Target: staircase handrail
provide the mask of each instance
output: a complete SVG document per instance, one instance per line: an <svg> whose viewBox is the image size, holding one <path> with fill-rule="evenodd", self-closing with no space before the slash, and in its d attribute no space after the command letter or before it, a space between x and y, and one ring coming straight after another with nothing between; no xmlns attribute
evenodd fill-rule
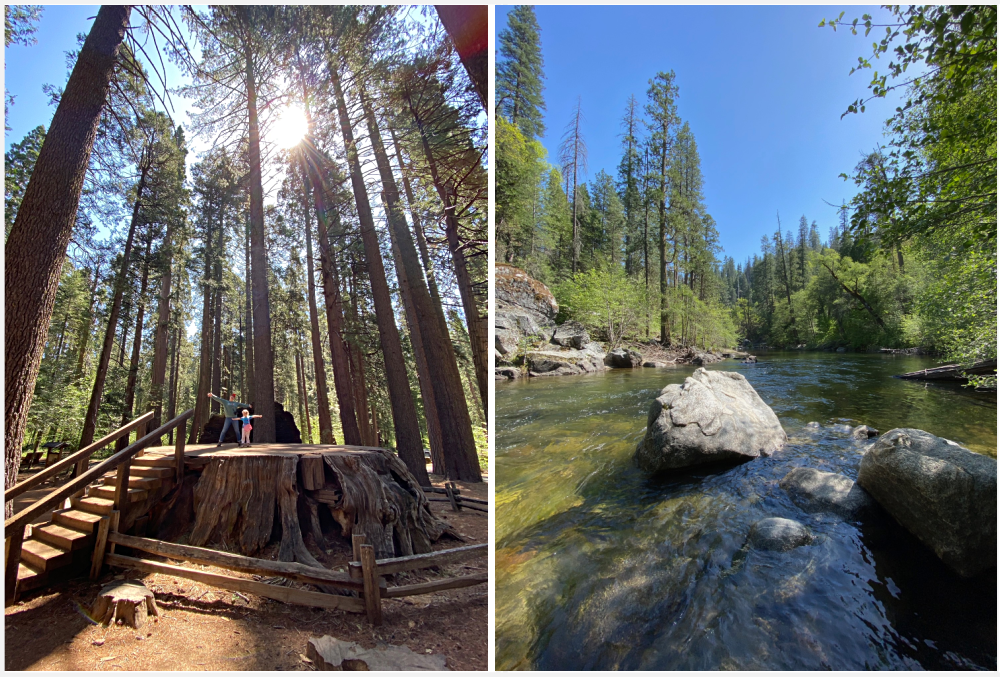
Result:
<svg viewBox="0 0 1000 677"><path fill-rule="evenodd" d="M4 500L5 504L33 487L58 474L62 471L78 462L89 461L90 456L95 452L129 433L152 418L155 412L151 410L146 413L89 445L6 490L4 494Z"/></svg>
<svg viewBox="0 0 1000 677"><path fill-rule="evenodd" d="M101 476L108 471L115 469L133 457L144 448L193 416L194 412L193 407L140 439L91 468L82 474L74 478L5 521L4 527L6 536L27 526L31 521Z"/></svg>

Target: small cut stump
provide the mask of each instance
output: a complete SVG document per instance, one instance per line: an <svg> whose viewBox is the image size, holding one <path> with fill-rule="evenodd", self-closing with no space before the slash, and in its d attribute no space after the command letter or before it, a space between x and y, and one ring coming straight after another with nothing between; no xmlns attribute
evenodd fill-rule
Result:
<svg viewBox="0 0 1000 677"><path fill-rule="evenodd" d="M116 581L102 589L91 613L91 617L94 621L107 625L114 623L125 624L135 628L141 628L148 615L159 616L153 593L140 582L131 580Z"/></svg>

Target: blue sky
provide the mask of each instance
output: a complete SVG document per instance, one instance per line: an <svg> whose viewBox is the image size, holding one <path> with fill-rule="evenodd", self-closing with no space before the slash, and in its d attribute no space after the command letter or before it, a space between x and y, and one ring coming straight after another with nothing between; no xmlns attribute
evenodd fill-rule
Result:
<svg viewBox="0 0 1000 677"><path fill-rule="evenodd" d="M894 98L871 103L864 114L840 117L849 103L866 93L871 71L847 75L859 56L871 54L871 42L880 38L875 28L869 37L817 27L822 18L834 18L846 9L845 20L870 12L877 20L888 15L884 10L868 7L535 6L544 57L546 115L544 144L553 163L557 158L560 139L580 95L585 121L581 132L589 147L589 181L602 169L614 176L621 156L620 123L629 94L644 105L649 81L658 71L674 70L679 88L678 114L691 125L701 156L707 208L717 222L725 253L740 262L759 250L760 236L774 232L779 210L783 229L796 230L800 215L817 221L824 240L837 219L836 210L823 202L839 203L854 196L855 186L839 177L840 172L850 173L862 155L882 140L883 121L892 114L898 102ZM496 32L504 29L509 6L497 7Z"/></svg>

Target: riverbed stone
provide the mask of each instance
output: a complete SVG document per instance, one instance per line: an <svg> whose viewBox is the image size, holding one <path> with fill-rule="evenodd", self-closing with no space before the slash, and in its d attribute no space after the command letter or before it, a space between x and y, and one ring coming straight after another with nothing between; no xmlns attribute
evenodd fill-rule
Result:
<svg viewBox="0 0 1000 677"><path fill-rule="evenodd" d="M865 440L879 436L879 431L866 425L860 425L852 429L852 438Z"/></svg>
<svg viewBox="0 0 1000 677"><path fill-rule="evenodd" d="M521 376L521 372L518 368L510 366L503 367L498 367L494 368L495 376L495 380L515 380Z"/></svg>
<svg viewBox="0 0 1000 677"><path fill-rule="evenodd" d="M748 535L748 544L757 549L784 552L811 543L813 538L809 530L800 522L785 518L771 517L757 521L752 525Z"/></svg>
<svg viewBox="0 0 1000 677"><path fill-rule="evenodd" d="M648 360L643 362L642 367L647 368L661 368L665 367L670 366L667 362L652 360Z"/></svg>
<svg viewBox="0 0 1000 677"><path fill-rule="evenodd" d="M953 442L918 429L900 428L891 430L879 438L863 456L857 482L902 526L935 552L941 560L960 575L968 577L997 566L997 459L970 451Z"/></svg>
<svg viewBox="0 0 1000 677"><path fill-rule="evenodd" d="M568 321L556 327L551 338L553 344L576 349L582 349L591 342L589 334L584 326L578 322Z"/></svg>
<svg viewBox="0 0 1000 677"><path fill-rule="evenodd" d="M635 351L623 348L618 348L608 353L604 359L604 364L609 367L626 369L639 367L642 363L642 355Z"/></svg>
<svg viewBox="0 0 1000 677"><path fill-rule="evenodd" d="M700 368L682 384L669 384L652 403L648 413L646 434L636 449L635 458L640 468L651 473L660 473L713 462L747 460L774 453L786 443L787 437L776 415L741 374L735 372L711 371Z"/></svg>
<svg viewBox="0 0 1000 677"><path fill-rule="evenodd" d="M789 493L795 503L806 511L830 512L846 518L854 518L874 504L872 498L850 478L836 473L819 471L813 468L798 467L791 470L778 484Z"/></svg>

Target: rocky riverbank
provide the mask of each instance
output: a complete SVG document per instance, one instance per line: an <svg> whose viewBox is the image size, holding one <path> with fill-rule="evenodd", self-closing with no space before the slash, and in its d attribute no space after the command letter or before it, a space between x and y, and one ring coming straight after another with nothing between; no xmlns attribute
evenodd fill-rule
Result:
<svg viewBox="0 0 1000 677"><path fill-rule="evenodd" d="M626 343L611 350L602 342L593 340L584 326L572 321L556 324L559 305L549 288L522 270L505 264L496 265L496 299L494 361L495 380L507 380L519 378L584 374L619 368L656 368L677 365L703 366L731 358L743 358L747 354L737 351L712 351L690 346L664 346L654 340Z"/></svg>

